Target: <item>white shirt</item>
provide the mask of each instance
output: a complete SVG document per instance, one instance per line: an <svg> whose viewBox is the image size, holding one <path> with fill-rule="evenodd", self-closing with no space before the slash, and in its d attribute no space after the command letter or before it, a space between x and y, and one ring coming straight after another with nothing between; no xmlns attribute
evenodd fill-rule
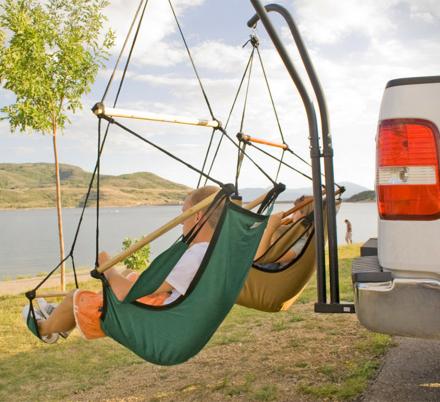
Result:
<svg viewBox="0 0 440 402"><path fill-rule="evenodd" d="M201 242L193 245L184 253L168 276L168 277L164 280L174 288L170 296L165 300L164 304L168 304L176 300L179 296L184 295L196 274L206 253L209 243L207 242Z"/></svg>

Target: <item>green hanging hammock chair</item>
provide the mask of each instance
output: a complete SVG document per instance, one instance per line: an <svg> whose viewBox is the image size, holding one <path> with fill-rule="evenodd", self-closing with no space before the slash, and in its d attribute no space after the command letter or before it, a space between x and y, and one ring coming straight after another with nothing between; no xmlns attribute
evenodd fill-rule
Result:
<svg viewBox="0 0 440 402"><path fill-rule="evenodd" d="M182 363L195 355L205 346L234 304L246 278L268 220L268 215L257 214L232 203L227 196L221 216L200 267L186 294L168 305L152 306L140 303L137 299L154 292L163 282L181 257L189 247L190 240L180 239L155 259L147 270L143 272L123 301L119 301L113 292L104 275L95 270L91 275L102 280L104 304L101 320L101 327L104 333L149 362L162 365L172 365ZM27 327L39 338L32 302L27 321Z"/></svg>
<svg viewBox="0 0 440 402"><path fill-rule="evenodd" d="M234 304L246 278L267 222L267 217L246 210L227 200L221 217L202 263L186 294L169 305L154 307L139 303L136 300L155 291L165 279L189 246L181 239L154 260L148 270L143 273L123 301L118 300L103 277L104 307L100 325L106 334L131 350L142 358L155 364L168 365L178 364L184 362L199 352L212 336Z"/></svg>

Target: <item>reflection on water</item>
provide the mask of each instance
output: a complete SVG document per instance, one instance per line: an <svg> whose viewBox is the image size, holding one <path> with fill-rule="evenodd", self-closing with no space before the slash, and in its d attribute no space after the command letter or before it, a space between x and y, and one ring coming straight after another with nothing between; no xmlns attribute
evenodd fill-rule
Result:
<svg viewBox="0 0 440 402"><path fill-rule="evenodd" d="M0 211L0 279L46 272L55 267L58 262L59 254L57 235L56 209L43 209L41 210L28 210ZM113 254L120 252L122 242L125 237L139 238L160 226L180 213L181 206L144 206L128 208L101 208L100 221L100 241L99 248ZM337 220L338 228L338 242L343 245L345 234L345 228L344 219L349 219L353 225L353 242L361 242L377 235L377 215L375 203L345 203L341 207ZM96 224L95 211L90 209L86 211L75 249L75 262L77 267L92 267L95 260L95 228ZM80 209L66 209L63 213L66 254L69 252L81 211ZM177 239L180 234L181 227L177 227L154 242L151 246L152 257L156 256ZM277 204L274 210L288 209L288 204Z"/></svg>

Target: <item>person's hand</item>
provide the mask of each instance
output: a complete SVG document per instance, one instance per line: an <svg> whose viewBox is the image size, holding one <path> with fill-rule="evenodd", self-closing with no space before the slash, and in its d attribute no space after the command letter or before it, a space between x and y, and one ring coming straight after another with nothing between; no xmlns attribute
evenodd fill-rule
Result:
<svg viewBox="0 0 440 402"><path fill-rule="evenodd" d="M109 254L107 252L103 251L98 255L98 266L101 266L105 264L111 258Z"/></svg>
<svg viewBox="0 0 440 402"><path fill-rule="evenodd" d="M281 226L281 222L284 216L284 214L283 212L279 212L271 215L268 222L267 227L268 228L272 230L274 230Z"/></svg>
<svg viewBox="0 0 440 402"><path fill-rule="evenodd" d="M300 210L296 211L291 215L293 223L294 222L296 222L301 219L305 216L302 211L303 210Z"/></svg>

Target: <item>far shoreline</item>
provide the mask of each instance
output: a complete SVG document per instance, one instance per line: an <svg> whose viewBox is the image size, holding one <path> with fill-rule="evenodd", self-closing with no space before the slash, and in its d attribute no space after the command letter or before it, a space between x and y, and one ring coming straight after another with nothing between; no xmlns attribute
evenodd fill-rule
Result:
<svg viewBox="0 0 440 402"><path fill-rule="evenodd" d="M179 203L158 203L144 204L122 205L124 206L116 205L112 205L100 206L100 209L115 208L130 208L150 206L179 206L183 205L183 201ZM40 210L55 210L57 207L20 207L10 208L0 207L0 211L17 211ZM69 209L83 209L82 205L77 207L62 207L62 210ZM96 205L92 206L86 208L91 209L96 207Z"/></svg>
<svg viewBox="0 0 440 402"><path fill-rule="evenodd" d="M100 206L100 209L119 208L125 208L123 209L141 207L166 206L179 206L183 205L183 201L179 203L157 203L145 204L123 205L112 205ZM19 211L42 210L55 210L57 207L20 207L10 208L0 207L0 211ZM350 204L375 203L376 200L348 201L343 201L341 202ZM275 204L293 204L294 200L284 201L276 201ZM62 207L63 210L68 209L81 209L84 207ZM91 206L86 208L90 209L94 208L97 206ZM249 202L251 201L246 200L245 203Z"/></svg>

